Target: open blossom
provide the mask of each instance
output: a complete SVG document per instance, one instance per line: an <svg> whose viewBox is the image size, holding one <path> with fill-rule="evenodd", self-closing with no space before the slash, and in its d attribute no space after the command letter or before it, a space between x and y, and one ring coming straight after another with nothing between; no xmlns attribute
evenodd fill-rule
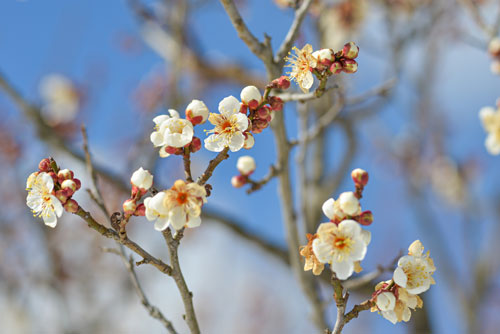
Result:
<svg viewBox="0 0 500 334"><path fill-rule="evenodd" d="M145 170L141 167L133 173L131 179L131 184L136 187L138 188L147 190L152 186L153 182L153 176L149 171Z"/></svg>
<svg viewBox="0 0 500 334"><path fill-rule="evenodd" d="M401 257L398 262L398 266L394 272L393 280L397 285L406 289L411 294L419 294L428 290L431 284L435 284L432 274L436 269L431 258L429 256L429 251L427 254L423 254L424 247L419 240L417 240L411 244L409 248L409 255Z"/></svg>
<svg viewBox="0 0 500 334"><path fill-rule="evenodd" d="M291 67L292 71L287 73L292 80L295 80L303 92L308 92L312 85L313 85L314 79L311 69L314 69L317 65L317 58L313 56L312 52L313 52L312 46L310 44L306 44L300 51L297 47L293 47L294 54L288 53L291 55L284 59L290 63L286 67Z"/></svg>
<svg viewBox="0 0 500 334"><path fill-rule="evenodd" d="M375 304L371 309L372 313L378 311L382 316L394 324L398 322L404 321L406 322L410 320L411 316L411 310L414 310L423 306L423 300L418 296L410 293L405 289L396 285L389 290L391 291L384 291L376 294L375 300ZM389 285L390 281L380 282L375 289L378 290L385 286Z"/></svg>
<svg viewBox="0 0 500 334"><path fill-rule="evenodd" d="M144 202L146 209L145 214L147 219L151 221L155 221L155 229L160 231L164 230L171 224L177 231L183 227L198 227L201 223L200 215L202 206L206 201L206 192L205 188L195 183L186 183L182 180L177 180L174 184L172 188L161 192L152 197L146 198Z"/></svg>
<svg viewBox="0 0 500 334"><path fill-rule="evenodd" d="M480 110L479 114L483 127L488 134L485 143L486 148L490 154L496 155L500 154L500 109L495 110L494 108L490 107L485 107Z"/></svg>
<svg viewBox="0 0 500 334"><path fill-rule="evenodd" d="M221 152L226 146L233 152L240 150L244 145L245 141L245 137L243 133L248 127L248 119L246 115L239 112L240 110L241 104L234 96L230 96L223 99L219 104L219 110L220 114L210 113L208 120L211 124L215 125L215 128L207 132L212 133L209 137L205 139L205 146L207 150L215 152Z"/></svg>
<svg viewBox="0 0 500 334"><path fill-rule="evenodd" d="M331 198L324 202L322 206L323 213L330 219L335 222L341 221L348 216L358 216L361 212L361 207L359 201L353 192L345 192L340 194L338 200Z"/></svg>
<svg viewBox="0 0 500 334"><path fill-rule="evenodd" d="M338 226L333 223L324 223L320 225L317 231L318 238L313 241L312 245L314 253L320 262L325 263L329 263L332 271L336 274L339 279L344 280L351 276L355 268L355 262L362 260L365 256L370 237L368 231L364 231L356 221L352 220L344 220Z"/></svg>
<svg viewBox="0 0 500 334"><path fill-rule="evenodd" d="M63 205L54 195L54 182L52 177L47 173L41 172L39 173L33 173L28 177L27 184L28 195L26 201L27 205L33 211L34 216L42 217L46 226L55 227L57 223L57 218L62 216L63 210Z"/></svg>
<svg viewBox="0 0 500 334"><path fill-rule="evenodd" d="M44 101L42 108L42 115L50 125L57 125L61 123L65 123L73 120L78 112L80 106L81 98L78 91L70 80L64 76L59 74L51 74L46 76L41 80L39 88L41 96Z"/></svg>
<svg viewBox="0 0 500 334"><path fill-rule="evenodd" d="M317 238L317 235L307 234L308 244L300 247L300 255L305 258L304 271L312 270L314 275L320 275L324 268L324 263L320 262L314 253L312 245L313 241Z"/></svg>
<svg viewBox="0 0 500 334"><path fill-rule="evenodd" d="M170 155L164 150L168 147L180 148L188 144L192 141L194 133L193 124L187 120L179 118L178 112L172 109L169 109L170 116L166 115L161 115L154 118L155 127L153 132L150 137L151 141L155 147L161 147L160 152L160 157L166 157Z"/></svg>

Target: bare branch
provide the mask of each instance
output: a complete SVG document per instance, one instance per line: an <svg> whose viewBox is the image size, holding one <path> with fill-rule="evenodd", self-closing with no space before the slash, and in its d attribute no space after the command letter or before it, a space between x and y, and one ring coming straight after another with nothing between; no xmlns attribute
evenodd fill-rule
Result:
<svg viewBox="0 0 500 334"><path fill-rule="evenodd" d="M229 157L228 150L229 152L229 147L226 147L220 152L218 154L215 158L210 161L204 173L198 178L197 183L200 185L205 185L205 184L212 175L214 170L221 162Z"/></svg>
<svg viewBox="0 0 500 334"><path fill-rule="evenodd" d="M279 174L279 171L275 166L271 165L268 173L265 177L258 181L250 180L252 179L248 178L248 183L250 183L251 187L247 190L247 194L250 194L260 189L271 180Z"/></svg>

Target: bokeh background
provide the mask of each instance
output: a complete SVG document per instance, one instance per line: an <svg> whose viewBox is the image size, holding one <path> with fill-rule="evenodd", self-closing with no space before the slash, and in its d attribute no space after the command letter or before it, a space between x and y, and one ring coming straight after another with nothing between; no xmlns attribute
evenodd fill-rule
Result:
<svg viewBox="0 0 500 334"><path fill-rule="evenodd" d="M263 65L239 39L220 3L214 0L176 1L128 1L3 0L0 4L0 76L30 104L44 107L39 85L47 75L57 73L72 81L78 96L78 108L73 118L63 121L43 113L35 118L2 87L0 94L0 304L0 333L160 333L165 329L143 309L119 257L101 250L114 245L65 212L55 229L48 228L25 207L25 180L43 157L54 156L59 165L74 170L86 189L90 178L80 158L82 151L81 123L87 126L90 149L97 169L103 173L98 180L109 210L116 212L127 197L127 183L132 172L141 166L154 172L156 186L165 189L184 174L180 157L160 158L149 140L153 117L173 107L181 112L192 99L202 99L213 112L221 99L229 95L238 96L243 86L253 84L262 89L267 82ZM488 41L498 33L499 4L495 1L418 1L410 0L338 1L318 0L312 7L295 44L340 49L344 43L353 40L360 46L358 73L337 79L348 102L324 135L324 153L319 164L337 180L328 197L353 189L349 170L360 166L371 174L361 206L373 212L372 241L363 264L366 272L391 263L413 241L419 238L436 262L436 284L424 296L424 309L414 313L410 322L393 325L375 313L365 312L346 326L344 333L496 333L500 324L499 256L500 159L486 152L478 111L484 106L494 106L499 95L499 77L491 72ZM257 137L253 150L237 152L221 164L211 181L214 190L204 210L208 215L200 228L187 231L179 252L203 333L318 333L310 318L311 308L284 259L261 248L266 243L284 252L286 243L276 179L251 196L230 185L238 156L250 154L257 160L256 179L264 176L276 159L272 130L267 129ZM260 39L269 34L274 49L278 47L294 17L286 1L240 1L236 2L250 30ZM146 265L136 269L151 303L158 306L182 334L187 332L181 299L172 280ZM135 218L128 226L130 236L156 256L167 257L163 239L145 218ZM295 103L287 103L284 112L290 138L297 138L298 116ZM193 174L199 175L214 154L203 149L193 157ZM329 324L335 323L331 286L321 284ZM75 199L105 221L85 191L79 191ZM370 297L374 284L355 290L351 302ZM490 34L480 27L473 8L492 29ZM291 154L292 176L297 176L296 149ZM316 157L312 153L305 158L314 166ZM294 177L294 190L300 190L299 179ZM385 272L378 280L389 279L392 272ZM325 219L318 205L319 224ZM298 209L302 198L294 194Z"/></svg>

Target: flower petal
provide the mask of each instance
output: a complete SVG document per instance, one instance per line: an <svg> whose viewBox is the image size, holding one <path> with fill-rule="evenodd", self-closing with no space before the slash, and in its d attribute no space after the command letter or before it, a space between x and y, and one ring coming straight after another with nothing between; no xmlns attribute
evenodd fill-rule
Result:
<svg viewBox="0 0 500 334"><path fill-rule="evenodd" d="M232 115L238 113L240 109L241 104L240 101L233 96L229 96L225 98L219 103L218 109L220 113L228 118Z"/></svg>

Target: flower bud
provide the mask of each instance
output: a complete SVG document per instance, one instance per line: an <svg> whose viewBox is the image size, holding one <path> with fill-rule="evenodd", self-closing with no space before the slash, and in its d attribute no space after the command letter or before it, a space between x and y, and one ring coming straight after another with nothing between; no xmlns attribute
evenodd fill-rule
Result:
<svg viewBox="0 0 500 334"><path fill-rule="evenodd" d="M345 192L341 194L340 195L338 199L340 209L346 214L352 216L358 215L359 214L361 209L360 207L359 200L358 200L353 192Z"/></svg>
<svg viewBox="0 0 500 334"><path fill-rule="evenodd" d="M256 113L256 116L261 119L265 120L269 115L270 112L268 107L266 106L259 108Z"/></svg>
<svg viewBox="0 0 500 334"><path fill-rule="evenodd" d="M81 181L79 179L75 178L73 178L73 182L74 181L76 185L76 189L75 191L79 190L81 187Z"/></svg>
<svg viewBox="0 0 500 334"><path fill-rule="evenodd" d="M53 172L49 172L48 174L50 175L53 180L54 184L58 183L58 179L57 175Z"/></svg>
<svg viewBox="0 0 500 334"><path fill-rule="evenodd" d="M254 159L250 156L242 156L238 158L237 163L237 168L240 173L245 176L247 176L251 174L256 168L256 164Z"/></svg>
<svg viewBox="0 0 500 334"><path fill-rule="evenodd" d="M241 101L245 104L249 105L250 101L254 101L253 100L257 101L257 105L261 102L262 96L258 88L254 86L247 86L240 92Z"/></svg>
<svg viewBox="0 0 500 334"><path fill-rule="evenodd" d="M489 42L488 49L488 51L491 56L495 58L500 56L500 38L496 37Z"/></svg>
<svg viewBox="0 0 500 334"><path fill-rule="evenodd" d="M343 70L343 66L342 65L339 61L334 61L330 67L330 71L334 74L337 74L341 72Z"/></svg>
<svg viewBox="0 0 500 334"><path fill-rule="evenodd" d="M342 51L342 55L347 58L350 59L354 59L358 56L359 50L358 46L353 42L350 42L345 44L343 49Z"/></svg>
<svg viewBox="0 0 500 334"><path fill-rule="evenodd" d="M286 76L282 76L279 78L272 81L277 83L277 88L280 89L286 90L287 89L290 87L290 81L288 77Z"/></svg>
<svg viewBox="0 0 500 334"><path fill-rule="evenodd" d="M137 187L138 188L147 190L152 186L153 182L153 176L149 171L145 170L141 167L133 173L130 180L132 185Z"/></svg>
<svg viewBox="0 0 500 334"><path fill-rule="evenodd" d="M373 215L371 211L365 211L363 212L362 212L356 220L357 220L359 224L366 226L371 225L371 224L373 221Z"/></svg>
<svg viewBox="0 0 500 334"><path fill-rule="evenodd" d="M246 132L244 133L245 139L243 148L248 149L252 148L254 146L255 142L253 135L249 132Z"/></svg>
<svg viewBox="0 0 500 334"><path fill-rule="evenodd" d="M351 177L354 182L356 185L365 186L367 185L369 178L369 174L364 170L359 168L355 168L351 173Z"/></svg>
<svg viewBox="0 0 500 334"><path fill-rule="evenodd" d="M180 155L182 155L184 152L183 146L179 148L170 146L166 146L165 148L165 152L169 154Z"/></svg>
<svg viewBox="0 0 500 334"><path fill-rule="evenodd" d="M61 182L67 179L71 179L74 177L74 173L71 170L67 169L61 169L63 170L59 170L59 171L57 174L58 178L60 181Z"/></svg>
<svg viewBox="0 0 500 334"><path fill-rule="evenodd" d="M64 180L61 184L61 189L71 189L73 192L77 190L76 189L77 187L75 182L71 179L66 179L68 180Z"/></svg>
<svg viewBox="0 0 500 334"><path fill-rule="evenodd" d="M189 146L190 152L193 153L194 153L200 150L202 146L202 144L200 138L196 137L193 137L193 139Z"/></svg>
<svg viewBox="0 0 500 334"><path fill-rule="evenodd" d="M192 100L192 102L187 106L186 111L186 119L190 121L193 125L196 125L205 123L208 117L209 111L205 104L201 101L199 100Z"/></svg>
<svg viewBox="0 0 500 334"><path fill-rule="evenodd" d="M145 216L146 207L144 207L146 206L142 203L138 205L134 213L135 216Z"/></svg>
<svg viewBox="0 0 500 334"><path fill-rule="evenodd" d="M55 193L55 197L62 203L65 204L69 197L67 194L67 191L65 190L57 190Z"/></svg>
<svg viewBox="0 0 500 334"><path fill-rule="evenodd" d="M358 67L358 65L356 61L351 59L343 59L341 61L343 69L344 72L349 73L354 73L357 71Z"/></svg>
<svg viewBox="0 0 500 334"><path fill-rule="evenodd" d="M231 179L231 183L233 187L238 188L239 188L243 187L246 183L246 177L241 175L236 175L238 176L233 176Z"/></svg>
<svg viewBox="0 0 500 334"><path fill-rule="evenodd" d="M74 200L73 199L69 199L63 206L66 211L71 213L75 213L78 211L79 207L78 203Z"/></svg>
<svg viewBox="0 0 500 334"><path fill-rule="evenodd" d="M283 108L283 103L282 99L276 96L271 96L270 99L270 105L273 110L278 111L282 110Z"/></svg>
<svg viewBox="0 0 500 334"><path fill-rule="evenodd" d="M334 54L331 49L322 49L312 53L312 56L316 58L319 62L322 62L324 60L329 60L329 61L333 60L334 56Z"/></svg>
<svg viewBox="0 0 500 334"><path fill-rule="evenodd" d="M45 158L41 160L38 167L41 172L48 172L51 166L50 165L50 160L47 158Z"/></svg>
<svg viewBox="0 0 500 334"><path fill-rule="evenodd" d="M137 207L137 206L136 202L132 199L127 199L123 204L123 209L125 214L132 214L136 211Z"/></svg>

